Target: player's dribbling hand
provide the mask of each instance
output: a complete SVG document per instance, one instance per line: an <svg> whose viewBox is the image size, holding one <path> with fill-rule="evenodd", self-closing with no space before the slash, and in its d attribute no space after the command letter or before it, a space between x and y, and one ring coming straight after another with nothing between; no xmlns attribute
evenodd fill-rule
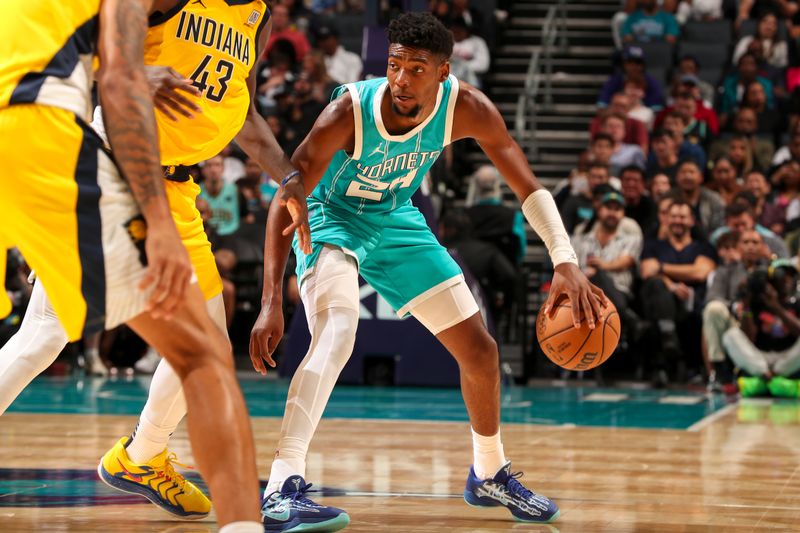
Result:
<svg viewBox="0 0 800 533"><path fill-rule="evenodd" d="M192 266L186 249L179 237L174 225L171 220L162 227L149 227L145 245L148 267L139 285L139 289L143 291L152 289L145 309L155 318L170 319L173 312L183 300L192 277Z"/></svg>
<svg viewBox="0 0 800 533"><path fill-rule="evenodd" d="M153 99L154 106L170 119L177 122L178 118L173 112L174 111L188 118L193 118L194 114L202 111L200 107L185 95L202 96L199 90L190 79L185 78L170 67L164 66L146 66L145 70Z"/></svg>
<svg viewBox="0 0 800 533"><path fill-rule="evenodd" d="M591 283L577 266L572 263L563 263L556 266L549 294L545 306L544 312L552 318L555 314L556 308L555 303L561 295L566 295L570 301L574 326L579 329L582 316L586 316L589 327L593 329L600 316L600 306L605 307L609 304L607 298L602 290Z"/></svg>
<svg viewBox="0 0 800 533"><path fill-rule="evenodd" d="M272 356L283 335L284 326L283 310L281 304L265 304L261 309L251 333L249 350L251 361L255 370L265 376L267 372L264 361L268 363L270 367L275 368L276 364Z"/></svg>
<svg viewBox="0 0 800 533"><path fill-rule="evenodd" d="M286 208L292 217L292 223L283 230L282 234L286 236L290 235L293 231L297 231L298 243L302 251L306 254L311 254L311 240L305 191L302 181L292 179L288 181L285 185L281 187L278 198L281 206Z"/></svg>

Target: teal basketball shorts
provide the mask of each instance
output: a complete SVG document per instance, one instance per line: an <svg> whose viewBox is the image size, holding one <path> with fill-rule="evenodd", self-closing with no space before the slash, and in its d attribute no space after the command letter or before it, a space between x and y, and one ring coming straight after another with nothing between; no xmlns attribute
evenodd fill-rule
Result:
<svg viewBox="0 0 800 533"><path fill-rule="evenodd" d="M308 203L312 245L312 252L308 256L302 253L295 238L293 246L297 259L296 273L300 284L312 273L324 245L333 245L341 248L357 260L360 274L397 312L399 316L406 316L411 308L440 291L461 282L464 278L461 269L445 248L439 244L419 210L410 203L404 204L386 214L356 214L309 198Z"/></svg>

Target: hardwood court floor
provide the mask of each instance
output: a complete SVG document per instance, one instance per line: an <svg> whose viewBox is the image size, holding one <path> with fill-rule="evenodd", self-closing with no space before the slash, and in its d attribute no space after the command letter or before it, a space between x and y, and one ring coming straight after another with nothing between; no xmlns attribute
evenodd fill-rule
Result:
<svg viewBox="0 0 800 533"><path fill-rule="evenodd" d="M350 532L481 532L508 531L580 533L603 532L800 531L800 404L792 403L773 404L750 402L724 409L694 431L506 424L503 443L515 469L524 471L527 485L559 502L563 516L552 526L538 526L513 522L504 509L479 510L468 507L460 497L471 456L468 424L460 422L420 422L323 419L309 457L308 481L325 488L325 503L346 508L352 517ZM149 532L187 533L217 531L212 519L193 523L175 522L156 508L106 488L92 475L98 457L136 423L134 416L63 414L11 414L0 419L0 532L56 531ZM261 478L265 478L279 428L279 418L254 418ZM184 462L193 463L184 426L173 435L172 448ZM75 497L84 490L84 500Z"/></svg>

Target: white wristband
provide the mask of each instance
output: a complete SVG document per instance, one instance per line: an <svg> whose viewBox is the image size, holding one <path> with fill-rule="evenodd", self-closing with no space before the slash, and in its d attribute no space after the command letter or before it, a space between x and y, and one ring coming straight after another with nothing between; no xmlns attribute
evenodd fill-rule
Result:
<svg viewBox="0 0 800 533"><path fill-rule="evenodd" d="M522 205L522 212L531 226L541 238L546 246L554 266L569 262L578 265L578 260L554 200L550 192L544 189L540 189L529 195Z"/></svg>

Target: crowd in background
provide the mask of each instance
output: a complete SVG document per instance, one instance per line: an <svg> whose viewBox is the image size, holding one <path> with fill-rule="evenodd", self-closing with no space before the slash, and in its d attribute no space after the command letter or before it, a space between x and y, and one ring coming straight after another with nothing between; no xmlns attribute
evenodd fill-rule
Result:
<svg viewBox="0 0 800 533"><path fill-rule="evenodd" d="M800 223L800 95L797 78L800 65L800 3L789 1L744 0L737 5L720 0L682 1L630 0L612 20L619 64L604 84L597 100L598 112L590 127L591 141L578 166L555 193L584 271L622 311L624 335L636 354L648 354L648 365L657 384L706 375L710 389L734 390L734 368L746 379L738 381L743 395L764 393L796 397L800 388L788 378L800 371L800 356L796 261ZM731 43L710 42L703 34L734 35Z"/></svg>
<svg viewBox="0 0 800 533"><path fill-rule="evenodd" d="M800 3L786 1L743 0L739 5L721 1L627 0L613 21L618 63L598 94L597 115L589 125L590 142L574 170L553 191L584 272L619 308L623 323L620 360L640 378L652 379L654 384L706 380L711 389L732 391L736 371L752 381L738 381L745 394L800 395L800 384L788 379L800 370L800 301L797 297L797 253L800 246L800 46ZM520 211L504 206L500 175L493 166L470 167L463 142L447 148L414 200L442 241L478 280L489 306L487 319L495 326L508 324L514 311L527 304L520 281L528 241ZM357 41L346 48L332 13L350 17L364 6L356 2L279 0L272 5L273 31L258 67L258 107L286 153L291 154L305 137L337 86L367 77ZM224 152L192 169L202 191L197 202L224 281L223 292L232 341L244 347L260 304L265 222L278 183L232 143ZM494 35L507 16L505 11L483 12L464 0L431 0L429 9L452 30L456 40L451 69L460 78L480 87L489 68ZM698 24L729 24L735 38L721 59L682 52ZM104 364L86 363L95 373L136 360L139 371L152 371L159 357L133 342L125 334L117 345L125 354L114 356L115 336L104 344ZM8 337L18 323L29 289L23 260L10 261L7 285L12 290L17 311L0 326L0 335ZM291 258L285 280L287 324L300 299ZM665 43L671 56L667 69L647 65L654 43ZM384 19L399 8L399 2L381 1Z"/></svg>
<svg viewBox="0 0 800 533"><path fill-rule="evenodd" d="M257 68L257 106L284 151L290 156L309 131L339 85L365 79L361 42L365 6L363 0L279 0L271 2L272 32ZM269 206L281 177L269 176L232 142L222 153L191 168L192 177L202 188L197 201L222 279L227 321L234 347L246 352L250 329L260 308L264 237ZM471 193L469 217L465 211L453 212L448 222L443 219L439 234L475 275L489 298L491 319L499 321L516 284L527 240L520 213L501 204L500 175L488 166L476 174L476 186ZM496 21L503 21L504 11L486 13L471 6L469 0L432 0L429 9L453 31L455 43L451 66L455 76L480 87L490 65L490 47L482 35L493 35ZM122 369L152 372L160 358L124 326L99 338L69 346L56 366L69 366L69 359L91 373L104 375ZM16 305L13 314L0 324L0 343L15 333L30 295L27 266L16 251L11 251L6 284ZM441 202L431 200L431 180L415 199L436 232ZM287 326L300 299L291 256L285 279ZM380 18L385 22L402 9L402 1L382 0ZM439 173L451 173L454 156L448 153L439 166Z"/></svg>

